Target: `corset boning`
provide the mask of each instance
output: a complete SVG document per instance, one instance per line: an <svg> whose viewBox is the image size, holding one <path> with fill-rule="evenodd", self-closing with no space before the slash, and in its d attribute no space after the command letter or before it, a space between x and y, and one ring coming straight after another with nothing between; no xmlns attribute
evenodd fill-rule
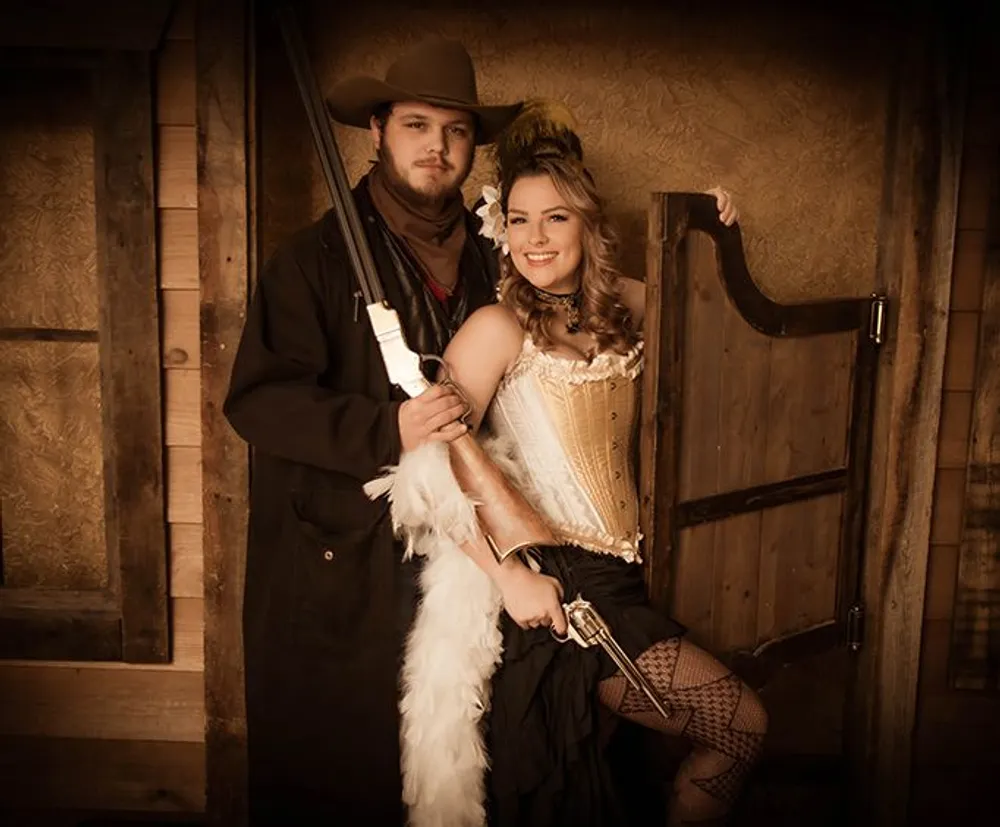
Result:
<svg viewBox="0 0 1000 827"><path fill-rule="evenodd" d="M507 446L518 469L524 494L539 511L561 543L574 544L595 552L615 555L632 562L639 561L638 507L633 462L633 444L638 413L638 380L642 365L641 343L626 354L603 353L589 363L542 352L527 337L520 356L502 381L486 416L490 431Z"/></svg>

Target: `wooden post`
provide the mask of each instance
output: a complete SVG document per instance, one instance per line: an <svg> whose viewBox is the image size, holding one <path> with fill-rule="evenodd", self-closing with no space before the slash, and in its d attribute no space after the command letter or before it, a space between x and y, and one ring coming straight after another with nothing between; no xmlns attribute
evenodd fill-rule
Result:
<svg viewBox="0 0 1000 827"><path fill-rule="evenodd" d="M210 824L238 827L246 822L246 729L241 619L249 484L248 448L227 423L222 408L247 307L251 243L248 148L250 135L248 66L251 52L250 7L244 0L208 0L197 4L196 37L198 155L198 215L201 300L201 351L203 454L203 542L205 589L206 815Z"/></svg>
<svg viewBox="0 0 1000 827"><path fill-rule="evenodd" d="M889 113L882 215L878 238L877 289L889 296L889 330L878 382L867 559L864 564L867 625L853 683L847 738L858 808L850 823L894 827L907 821L927 560L950 293L964 109L961 44L952 39L953 31L926 13L906 26Z"/></svg>

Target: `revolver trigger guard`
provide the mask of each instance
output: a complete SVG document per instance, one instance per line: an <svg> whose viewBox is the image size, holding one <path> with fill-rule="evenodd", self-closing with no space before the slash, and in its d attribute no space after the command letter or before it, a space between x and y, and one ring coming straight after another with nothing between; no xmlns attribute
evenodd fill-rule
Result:
<svg viewBox="0 0 1000 827"><path fill-rule="evenodd" d="M562 643L567 643L572 639L570 634L568 633L564 636L559 636L553 628L549 627L550 634L557 642Z"/></svg>

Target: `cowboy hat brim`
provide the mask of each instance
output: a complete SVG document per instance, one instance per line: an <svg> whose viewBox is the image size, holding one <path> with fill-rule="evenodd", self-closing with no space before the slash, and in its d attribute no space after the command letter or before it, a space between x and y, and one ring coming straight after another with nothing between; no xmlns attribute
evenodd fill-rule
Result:
<svg viewBox="0 0 1000 827"><path fill-rule="evenodd" d="M520 112L522 104L487 106L433 96L424 95L397 87L372 77L361 76L346 79L335 86L327 98L327 105L333 118L343 124L360 128L368 128L373 111L381 104L416 101L439 107L469 112L478 118L479 126L477 144L491 144L498 135Z"/></svg>

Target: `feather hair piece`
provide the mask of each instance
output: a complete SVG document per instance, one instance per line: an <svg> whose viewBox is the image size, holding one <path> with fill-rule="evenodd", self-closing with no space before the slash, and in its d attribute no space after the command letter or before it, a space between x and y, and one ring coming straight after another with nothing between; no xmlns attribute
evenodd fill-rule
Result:
<svg viewBox="0 0 1000 827"><path fill-rule="evenodd" d="M574 157L582 162L582 145L576 133L577 122L570 109L560 101L548 99L533 99L526 101L520 113L495 141L494 154L502 179L510 172L529 159L548 154L555 154Z"/></svg>

